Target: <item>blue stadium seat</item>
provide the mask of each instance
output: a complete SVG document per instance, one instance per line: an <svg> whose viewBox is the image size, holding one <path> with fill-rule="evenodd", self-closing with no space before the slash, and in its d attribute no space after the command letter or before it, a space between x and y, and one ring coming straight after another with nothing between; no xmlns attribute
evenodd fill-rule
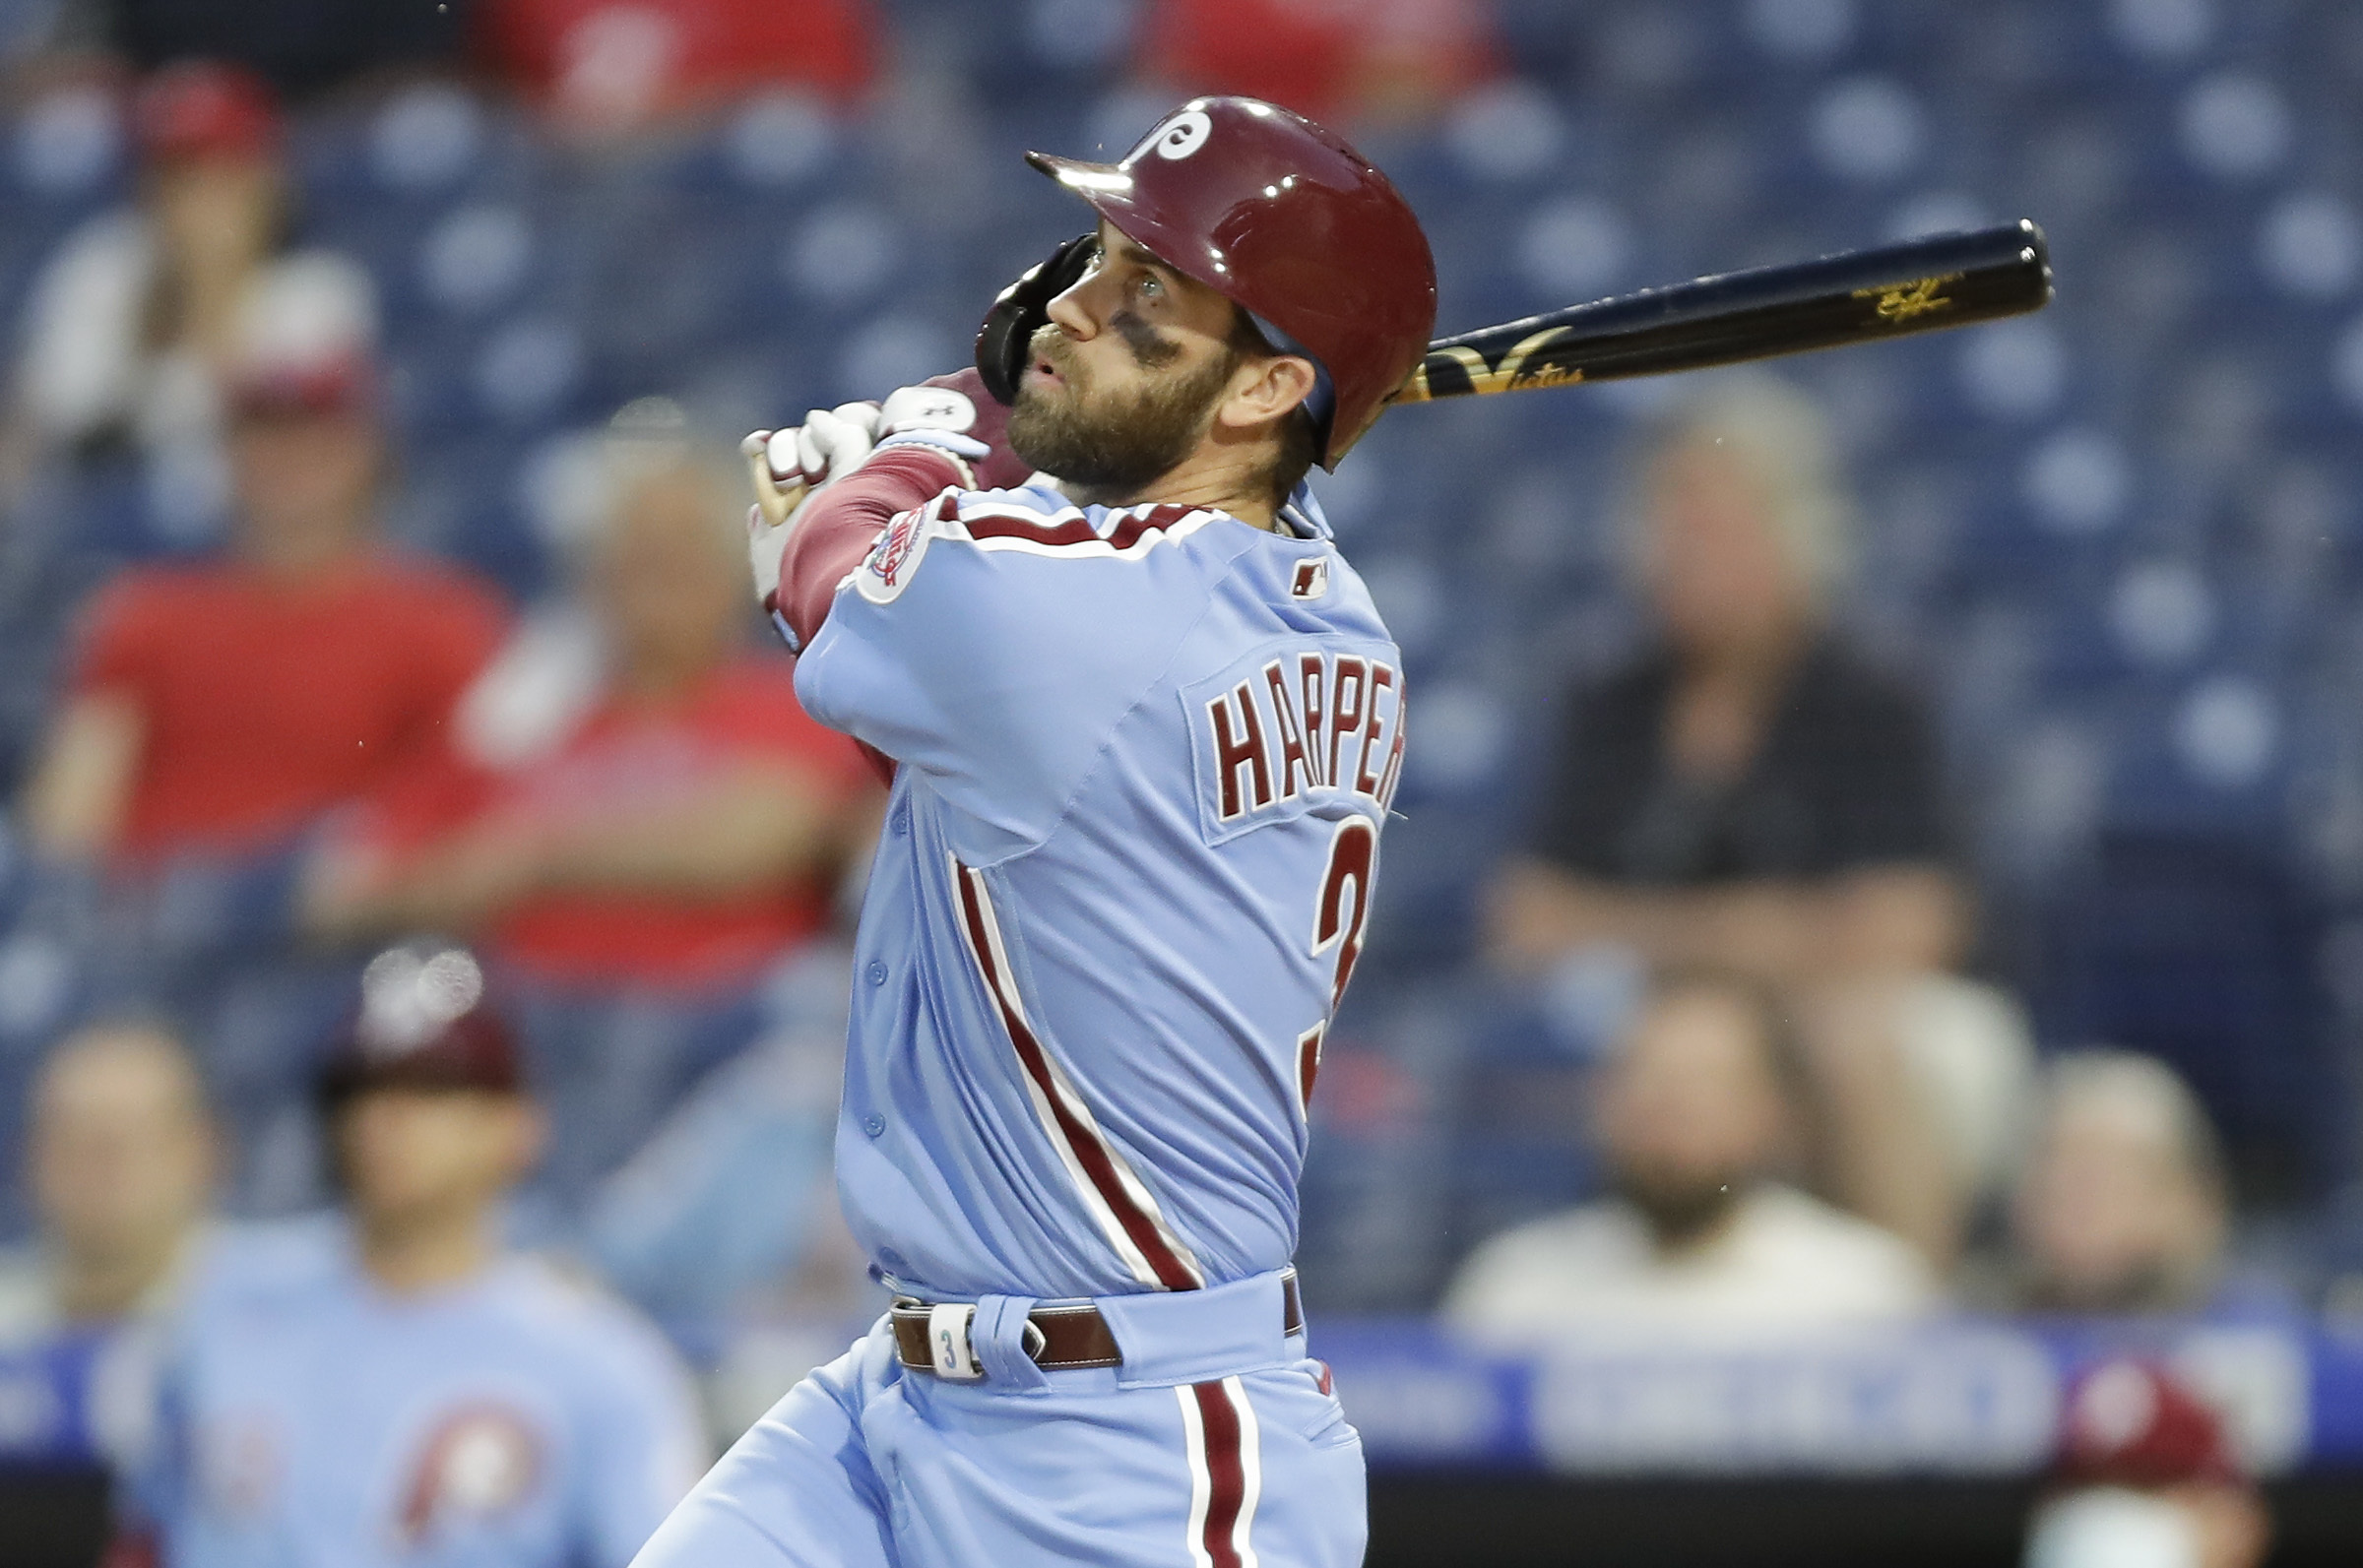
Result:
<svg viewBox="0 0 2363 1568"><path fill-rule="evenodd" d="M2124 833L2105 838L2088 872L2050 911L2030 998L2041 1037L2055 1047L2099 1041L2158 1055L2190 1081L2220 1125L2246 1199L2281 1203L2319 1198L2338 1176L2352 1131L2315 961L2323 915L2275 847L2240 837L2239 835Z"/></svg>

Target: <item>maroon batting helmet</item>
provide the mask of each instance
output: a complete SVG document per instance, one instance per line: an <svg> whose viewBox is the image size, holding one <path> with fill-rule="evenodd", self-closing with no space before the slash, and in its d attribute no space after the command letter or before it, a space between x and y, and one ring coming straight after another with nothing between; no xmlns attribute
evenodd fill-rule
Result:
<svg viewBox="0 0 2363 1568"><path fill-rule="evenodd" d="M2138 1359L2121 1357L2107 1360L2076 1377L2067 1395L2054 1475L2070 1484L2155 1487L2194 1481L2236 1482L2242 1477L2242 1467L2218 1413L2163 1367Z"/></svg>
<svg viewBox="0 0 2363 1568"><path fill-rule="evenodd" d="M483 971L466 949L412 944L391 949L370 962L362 977L361 1002L348 1033L320 1075L318 1090L323 1103L333 1111L359 1094L378 1089L472 1090L518 1095L525 1087L518 1046L508 1024L486 998Z"/></svg>
<svg viewBox="0 0 2363 1568"><path fill-rule="evenodd" d="M1313 360L1325 383L1309 403L1320 463L1333 469L1422 359L1433 330L1436 302L1435 265L1419 221L1393 185L1340 137L1285 108L1243 96L1196 97L1171 113L1117 164L1099 164L1030 153L1028 160L1082 198L1120 231L1179 271L1226 295L1249 314L1278 349Z"/></svg>

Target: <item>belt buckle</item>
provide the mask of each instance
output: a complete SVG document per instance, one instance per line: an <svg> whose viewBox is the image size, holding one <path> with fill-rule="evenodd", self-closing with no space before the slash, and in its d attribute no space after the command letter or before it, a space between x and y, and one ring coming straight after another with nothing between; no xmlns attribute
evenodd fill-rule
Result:
<svg viewBox="0 0 2363 1568"><path fill-rule="evenodd" d="M974 1356L970 1333L976 1310L975 1303L948 1302L933 1304L928 1311L927 1337L932 1369L937 1376L949 1381L980 1381L987 1375Z"/></svg>

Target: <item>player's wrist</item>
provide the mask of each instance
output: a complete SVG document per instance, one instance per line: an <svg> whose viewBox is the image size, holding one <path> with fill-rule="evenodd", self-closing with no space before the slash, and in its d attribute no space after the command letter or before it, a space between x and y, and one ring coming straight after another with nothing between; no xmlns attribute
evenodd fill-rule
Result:
<svg viewBox="0 0 2363 1568"><path fill-rule="evenodd" d="M887 435L877 443L873 455L894 450L922 449L946 458L957 474L957 482L964 488L976 488L975 465L989 458L991 451L985 443L953 431L936 429L914 429Z"/></svg>

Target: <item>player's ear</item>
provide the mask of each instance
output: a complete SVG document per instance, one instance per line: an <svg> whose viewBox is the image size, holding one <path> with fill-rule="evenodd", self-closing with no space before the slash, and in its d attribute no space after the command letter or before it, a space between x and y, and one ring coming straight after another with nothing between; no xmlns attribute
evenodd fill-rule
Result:
<svg viewBox="0 0 2363 1568"><path fill-rule="evenodd" d="M1310 361L1299 355L1275 354L1244 358L1233 378L1231 390L1217 413L1219 422L1237 428L1249 428L1281 419L1305 403L1317 385L1317 375Z"/></svg>

